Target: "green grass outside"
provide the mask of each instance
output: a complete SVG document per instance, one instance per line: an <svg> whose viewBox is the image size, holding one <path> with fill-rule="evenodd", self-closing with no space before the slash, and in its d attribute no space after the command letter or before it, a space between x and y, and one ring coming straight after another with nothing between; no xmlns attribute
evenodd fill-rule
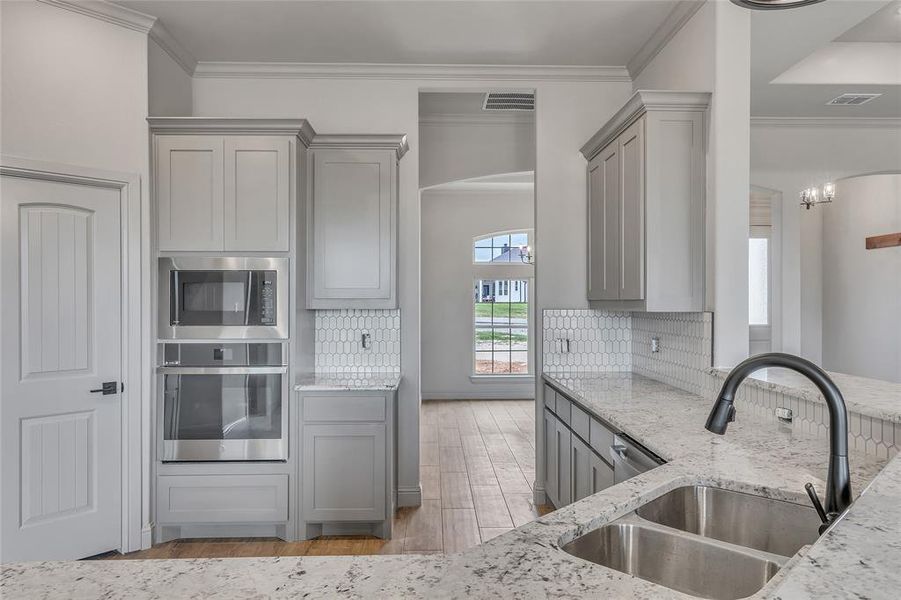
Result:
<svg viewBox="0 0 901 600"><path fill-rule="evenodd" d="M529 337L525 334L513 334L497 331L476 331L476 338L478 342L486 342L490 341L503 343L512 342L527 342Z"/></svg>
<svg viewBox="0 0 901 600"><path fill-rule="evenodd" d="M475 304L475 317L491 317L493 315L499 317L528 318L528 303L494 303L483 302ZM492 314L492 307L494 311Z"/></svg>

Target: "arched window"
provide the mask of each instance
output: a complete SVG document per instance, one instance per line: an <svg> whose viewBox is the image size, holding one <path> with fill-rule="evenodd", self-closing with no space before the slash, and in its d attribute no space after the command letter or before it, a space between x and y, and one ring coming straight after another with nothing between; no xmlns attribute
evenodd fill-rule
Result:
<svg viewBox="0 0 901 600"><path fill-rule="evenodd" d="M474 239L473 260L475 264L529 264L526 258L528 254L530 231L515 231L492 234Z"/></svg>
<svg viewBox="0 0 901 600"><path fill-rule="evenodd" d="M476 376L499 375L528 375L531 371L530 358L531 342L530 327L531 317L530 304L531 270L522 269L531 266L529 249L531 232L527 230L500 232L476 238L473 244L474 279L473 286L474 317L473 340L473 372Z"/></svg>

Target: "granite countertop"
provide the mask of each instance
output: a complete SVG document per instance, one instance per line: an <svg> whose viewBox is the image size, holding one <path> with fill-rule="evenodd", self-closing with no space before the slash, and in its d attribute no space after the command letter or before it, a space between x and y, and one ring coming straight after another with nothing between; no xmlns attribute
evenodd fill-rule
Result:
<svg viewBox="0 0 901 600"><path fill-rule="evenodd" d="M458 554L349 557L301 557L32 563L4 565L0 590L4 599L50 597L85 598L269 597L346 598L583 598L692 598L678 592L578 559L559 550L561 545L624 514L674 488L692 484L708 484L807 503L802 484L812 480L822 491L828 453L826 441L743 413L724 436L711 435L702 428L712 401L634 374L551 374L548 379L589 411L632 436L666 459L668 463ZM894 598L901 587L901 459L895 460L873 481L886 462L852 453L852 483L857 494L874 481L841 521L776 575L754 598Z"/></svg>
<svg viewBox="0 0 901 600"><path fill-rule="evenodd" d="M841 391L849 411L895 423L901 423L901 383L897 383L834 372L828 373ZM813 383L803 376L793 371L782 368L770 368L758 371L749 376L744 382L766 389L798 397L813 402L826 403ZM715 376L724 379L731 370L722 368L713 368L709 371Z"/></svg>
<svg viewBox="0 0 901 600"><path fill-rule="evenodd" d="M350 372L342 373L319 373L304 375L297 378L294 391L393 391L398 389L402 378L401 374L397 372L370 372L364 373Z"/></svg>

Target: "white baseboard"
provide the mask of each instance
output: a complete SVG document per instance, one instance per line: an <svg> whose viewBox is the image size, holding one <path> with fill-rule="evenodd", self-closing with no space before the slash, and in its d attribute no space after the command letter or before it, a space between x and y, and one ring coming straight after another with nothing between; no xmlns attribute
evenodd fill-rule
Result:
<svg viewBox="0 0 901 600"><path fill-rule="evenodd" d="M399 487L397 491L397 507L410 507L421 506L422 502L422 497L421 484L414 487L402 488Z"/></svg>
<svg viewBox="0 0 901 600"><path fill-rule="evenodd" d="M487 391L479 390L471 392L422 392L421 396L423 400L529 400L534 400L534 387L526 393L519 391L491 390Z"/></svg>

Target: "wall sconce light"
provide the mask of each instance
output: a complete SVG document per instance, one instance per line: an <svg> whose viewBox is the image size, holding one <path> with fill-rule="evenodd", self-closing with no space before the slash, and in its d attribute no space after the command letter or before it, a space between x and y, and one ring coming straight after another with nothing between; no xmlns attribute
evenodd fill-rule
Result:
<svg viewBox="0 0 901 600"><path fill-rule="evenodd" d="M808 210L814 205L832 202L835 196L835 187L834 183L827 183L823 185L822 194L817 187L807 188L800 193L800 204Z"/></svg>
<svg viewBox="0 0 901 600"><path fill-rule="evenodd" d="M523 245L519 247L519 253L521 261L525 264L534 264L534 257L531 250L530 246Z"/></svg>

